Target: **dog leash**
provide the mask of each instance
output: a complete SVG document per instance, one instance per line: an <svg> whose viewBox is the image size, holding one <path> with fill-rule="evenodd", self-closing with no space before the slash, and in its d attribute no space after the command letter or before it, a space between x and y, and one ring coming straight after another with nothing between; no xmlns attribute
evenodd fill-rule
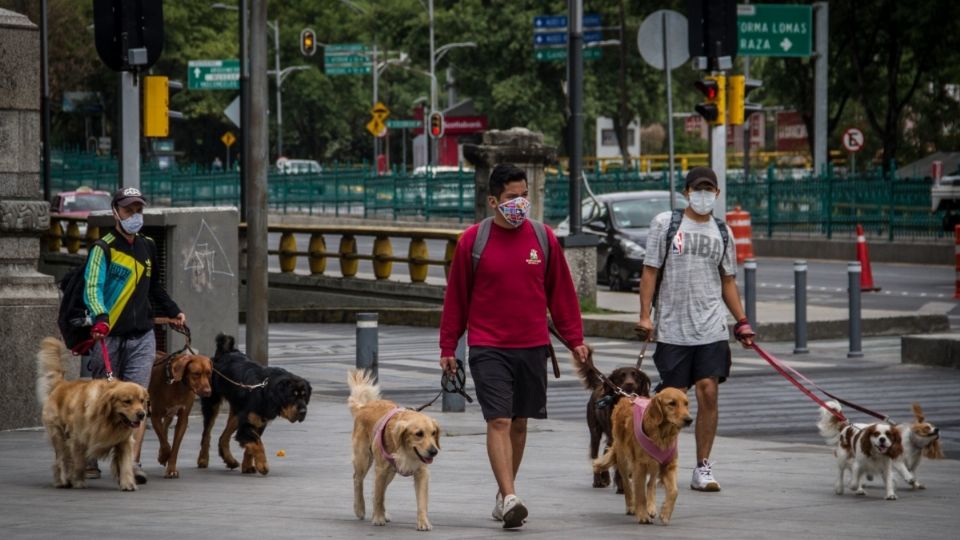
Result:
<svg viewBox="0 0 960 540"><path fill-rule="evenodd" d="M831 408L796 379L798 378L815 388L827 396L846 406L885 422L891 422L890 417L839 397L826 390L795 369L766 351L755 342L752 348L779 373L819 405L828 411L841 421L848 421L842 413Z"/></svg>
<svg viewBox="0 0 960 540"><path fill-rule="evenodd" d="M109 358L108 350L104 339L102 337L97 341L100 341L102 350L102 354L104 361L105 369L107 377L106 377L108 382L114 380L112 367Z"/></svg>
<svg viewBox="0 0 960 540"><path fill-rule="evenodd" d="M465 384L466 378L462 360L456 359L457 369L455 374L452 378L445 370L441 378L441 389L433 399L421 406L412 410L419 412L426 408L431 406L444 392L449 393L455 393L461 395L468 403L473 403L472 397L467 394L465 390Z"/></svg>
<svg viewBox="0 0 960 540"><path fill-rule="evenodd" d="M637 397L637 394L626 392L607 377L598 369L593 364L589 359L585 362L592 371L603 384L611 389L615 393L621 396L630 398ZM552 320L548 320L548 328L553 335L569 350L573 350L569 343L559 332L553 324ZM553 356L555 377L559 377L559 370L555 356ZM553 350L551 344L551 352Z"/></svg>
<svg viewBox="0 0 960 540"><path fill-rule="evenodd" d="M211 369L218 375L228 382L243 389L252 390L265 387L268 383L269 377L266 378L261 382L257 384L253 385L238 382L228 377L220 371L214 367Z"/></svg>
<svg viewBox="0 0 960 540"><path fill-rule="evenodd" d="M173 380L172 367L172 359L188 351L192 354L196 354L191 345L191 333L189 327L184 324L181 328L173 324L172 319L156 318L153 323L160 325L167 324L175 331L185 336L185 345L180 349L172 353L168 354L164 357L155 361L153 365L155 366L161 363L165 363L164 372L167 384L172 384L177 381Z"/></svg>

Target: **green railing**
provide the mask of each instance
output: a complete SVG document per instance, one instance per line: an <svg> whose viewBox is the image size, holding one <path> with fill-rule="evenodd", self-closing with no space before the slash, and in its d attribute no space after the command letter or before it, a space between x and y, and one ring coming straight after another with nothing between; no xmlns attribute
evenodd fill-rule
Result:
<svg viewBox="0 0 960 540"><path fill-rule="evenodd" d="M751 213L754 235L768 237L778 234L851 237L858 223L872 236L889 239L936 239L947 235L942 229L943 212L930 212L930 180L918 178L901 179L872 172L852 176L824 175L796 176L771 168L747 179L731 174L727 180L727 207L739 206ZM268 205L272 212L404 220L438 220L466 223L473 221L474 175L469 170L418 177L397 171L377 177L367 167L332 163L319 174L287 175L271 172L268 176ZM141 176L141 186L155 204L169 206L238 206L240 199L239 174L192 167L160 170L144 167ZM54 191L74 189L82 185L111 191L117 185L115 160L63 153L54 161L52 184ZM617 170L606 173L595 171L587 174L591 190L597 194L620 191L669 189L666 173L641 173L635 170ZM568 176L561 171L546 174L544 220L554 225L566 217L568 206Z"/></svg>

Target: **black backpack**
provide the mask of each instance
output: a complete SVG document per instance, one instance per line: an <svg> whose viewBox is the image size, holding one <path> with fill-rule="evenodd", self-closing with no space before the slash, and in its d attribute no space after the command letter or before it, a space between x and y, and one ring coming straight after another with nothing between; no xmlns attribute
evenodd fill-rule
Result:
<svg viewBox="0 0 960 540"><path fill-rule="evenodd" d="M94 323L88 311L84 301L85 277L85 271L89 258L89 254L86 262L68 271L58 285L61 291L61 298L57 322L64 342L68 348L72 349L90 337L90 328ZM105 254L108 265L110 261L110 247L102 240L97 240L94 244L101 247Z"/></svg>

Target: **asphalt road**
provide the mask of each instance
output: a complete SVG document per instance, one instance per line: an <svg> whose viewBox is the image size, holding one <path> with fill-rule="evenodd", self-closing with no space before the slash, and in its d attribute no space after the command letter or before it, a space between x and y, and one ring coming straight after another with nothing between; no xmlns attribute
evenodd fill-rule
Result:
<svg viewBox="0 0 960 540"><path fill-rule="evenodd" d="M872 267L874 282L882 290L862 294L863 308L936 313L949 313L954 326L960 326L960 305L953 300L955 270L948 266L912 265L907 264L875 263ZM807 285L808 305L843 307L847 306L847 261L812 261L808 262ZM794 282L793 260L780 258L758 258L757 279L758 301L792 301ZM445 251L445 241L427 240L430 258L441 259ZM357 237L358 253L371 254L373 239L369 237ZM393 246L394 255L406 254L409 242L405 239L396 239ZM330 257L327 261L327 275L339 276L339 261ZM430 266L429 278L442 279L445 274L440 266ZM309 273L307 257L299 257L296 272ZM327 236L327 251L337 251L339 237ZM305 250L309 242L309 235L296 235L298 249ZM372 264L368 261L361 261L359 273L372 275ZM270 233L269 245L273 250L279 245L280 233ZM279 271L279 263L276 256L271 256L269 264L270 271ZM407 275L403 265L398 264L397 279L402 279ZM742 292L744 274L741 267L738 273L738 279Z"/></svg>

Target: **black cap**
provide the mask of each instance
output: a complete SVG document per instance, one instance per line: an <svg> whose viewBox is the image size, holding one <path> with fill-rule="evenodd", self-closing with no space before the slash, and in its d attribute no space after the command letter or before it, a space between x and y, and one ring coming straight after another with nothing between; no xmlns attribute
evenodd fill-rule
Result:
<svg viewBox="0 0 960 540"><path fill-rule="evenodd" d="M690 189L702 183L708 183L717 189L719 188L717 178L715 172L711 169L707 167L695 167L688 172L685 182L685 189Z"/></svg>
<svg viewBox="0 0 960 540"><path fill-rule="evenodd" d="M140 190L133 187L120 188L115 192L112 201L113 206L125 207L133 203L139 202L144 205L147 204Z"/></svg>

